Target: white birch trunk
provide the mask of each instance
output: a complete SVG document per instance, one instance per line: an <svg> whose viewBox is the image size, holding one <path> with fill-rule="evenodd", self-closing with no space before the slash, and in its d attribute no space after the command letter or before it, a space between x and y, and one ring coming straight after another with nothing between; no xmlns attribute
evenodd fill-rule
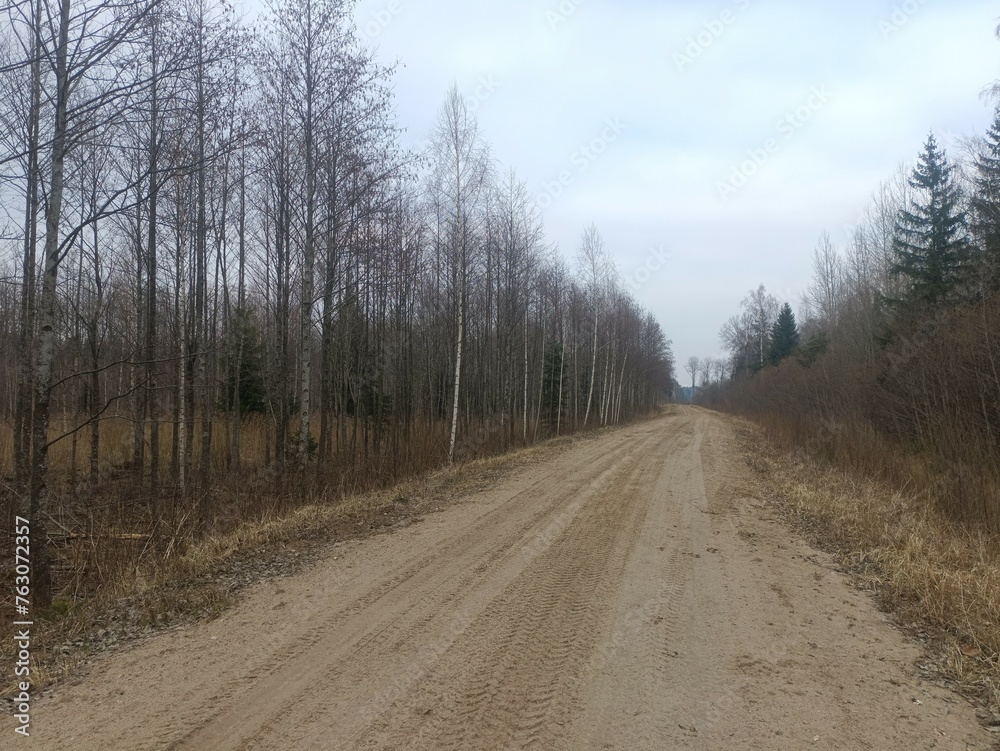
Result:
<svg viewBox="0 0 1000 751"><path fill-rule="evenodd" d="M593 344L592 363L589 388L584 420L583 427L586 428L589 418L594 388L594 381L596 373L597 348L598 344L598 318L597 303L595 299L594 331L593 338Z"/></svg>
<svg viewBox="0 0 1000 751"><path fill-rule="evenodd" d="M525 444L527 442L528 420L529 370L528 341L528 307L526 303L524 318L524 334L523 383L523 434L522 438Z"/></svg>

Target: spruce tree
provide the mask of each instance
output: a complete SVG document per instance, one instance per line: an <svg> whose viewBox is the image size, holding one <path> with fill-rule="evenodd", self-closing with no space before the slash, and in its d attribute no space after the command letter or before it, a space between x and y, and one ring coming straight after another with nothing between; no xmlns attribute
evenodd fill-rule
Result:
<svg viewBox="0 0 1000 751"><path fill-rule="evenodd" d="M772 365L776 365L786 358L790 356L797 350L799 343L799 335L794 314L789 304L786 302L781 309L777 319L772 328L769 355L768 359Z"/></svg>
<svg viewBox="0 0 1000 751"><path fill-rule="evenodd" d="M961 193L953 178L953 168L931 133L909 183L918 192L909 207L900 211L896 224L894 242L895 262L892 272L906 277L910 283L909 292L901 303L910 307L934 307L950 299L962 279L969 253L968 227L965 214L960 207Z"/></svg>
<svg viewBox="0 0 1000 751"><path fill-rule="evenodd" d="M972 229L982 248L984 265L984 278L987 285L994 290L1000 289L1000 106L996 111L993 123L986 135L984 148L975 160L974 194L971 201L972 215Z"/></svg>
<svg viewBox="0 0 1000 751"><path fill-rule="evenodd" d="M230 329L226 334L223 351L226 359L227 373L222 403L222 407L228 411L239 409L241 414L254 413L265 413L267 405L267 391L265 382L264 347L260 331L248 310L239 308L234 312Z"/></svg>

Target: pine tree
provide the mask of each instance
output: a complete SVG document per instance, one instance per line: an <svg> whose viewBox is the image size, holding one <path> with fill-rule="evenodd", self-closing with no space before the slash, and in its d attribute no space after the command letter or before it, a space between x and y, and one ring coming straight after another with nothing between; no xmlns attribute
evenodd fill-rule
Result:
<svg viewBox="0 0 1000 751"><path fill-rule="evenodd" d="M799 342L799 335L794 314L789 304L785 303L782 307L777 319L772 328L768 359L771 365L776 365L786 358L790 356L797 350Z"/></svg>
<svg viewBox="0 0 1000 751"><path fill-rule="evenodd" d="M971 201L972 215L972 229L982 248L985 269L984 278L989 287L994 290L1000 289L1000 106L995 112L995 120L986 135L984 150L974 159L976 172L974 180L975 191Z"/></svg>
<svg viewBox="0 0 1000 751"><path fill-rule="evenodd" d="M960 209L961 193L953 178L953 168L931 133L909 183L919 193L907 209L901 210L896 223L894 245L896 260L892 273L904 276L910 281L910 288L904 300L894 301L909 306L937 306L951 297L962 278L969 253L968 227L965 213Z"/></svg>

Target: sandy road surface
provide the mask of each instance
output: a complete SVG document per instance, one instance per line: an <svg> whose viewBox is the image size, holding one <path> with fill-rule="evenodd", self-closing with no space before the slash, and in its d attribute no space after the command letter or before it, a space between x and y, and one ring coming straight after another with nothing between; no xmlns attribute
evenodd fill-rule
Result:
<svg viewBox="0 0 1000 751"><path fill-rule="evenodd" d="M991 740L964 701L939 688L919 684L912 665L921 653L887 624L865 596L850 588L823 555L796 541L754 497L724 419L687 408L674 415L581 442L401 531L335 547L330 557L301 575L258 585L240 605L211 623L169 633L99 661L83 681L34 706L34 737L28 742L5 732L2 748L234 750L295 749L862 749L987 748Z"/></svg>

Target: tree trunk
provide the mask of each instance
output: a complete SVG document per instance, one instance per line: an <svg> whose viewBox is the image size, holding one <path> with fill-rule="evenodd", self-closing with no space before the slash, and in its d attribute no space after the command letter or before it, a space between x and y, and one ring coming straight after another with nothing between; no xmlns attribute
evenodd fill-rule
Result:
<svg viewBox="0 0 1000 751"><path fill-rule="evenodd" d="M234 397L233 438L231 460L231 466L239 473L241 460L242 402L241 385L247 318L245 307L246 225L245 191L246 169L246 148L244 144L240 153L240 189L238 227L239 243L237 305L237 324L239 328L237 335L237 347L234 380Z"/></svg>
<svg viewBox="0 0 1000 751"><path fill-rule="evenodd" d="M204 47L204 34L205 22L203 16L199 21L199 33L197 58L197 217L195 257L195 340L192 349L195 357L196 369L194 383L195 397L192 401L192 438L195 421L200 410L201 424L201 455L199 465L201 489L201 501L199 505L199 523L206 526L213 511L209 489L211 470L211 424L212 408L208 375L209 331L208 320L207 253L207 184L206 141L207 119Z"/></svg>
<svg viewBox="0 0 1000 751"><path fill-rule="evenodd" d="M302 274L302 293L300 318L300 409L299 460L304 465L308 459L310 446L310 433L311 393L310 389L312 357L312 325L315 255L315 164L314 153L315 125L313 115L315 82L313 78L312 39L307 39L305 47L305 104L306 108L304 128L305 144L305 159L306 207L303 269ZM310 14L309 29L312 30L312 3L306 3L305 13Z"/></svg>
<svg viewBox="0 0 1000 751"><path fill-rule="evenodd" d="M33 357L32 344L35 333L36 254L38 203L38 151L41 85L40 70L39 37L38 31L41 15L41 0L35 0L32 21L35 32L32 39L31 92L31 105L26 146L27 160L22 277L23 283L17 348L16 352L20 362L15 409L15 434L14 453L15 487L22 497L27 497L31 458Z"/></svg>
<svg viewBox="0 0 1000 751"><path fill-rule="evenodd" d="M453 463L456 441L458 421L464 330L464 278L465 274L463 224L461 210L461 202L458 201L457 223L458 283L457 339L451 427L449 451L449 463Z"/></svg>
<svg viewBox="0 0 1000 751"><path fill-rule="evenodd" d="M176 414L175 436L176 452L176 470L178 487L182 497L186 494L187 466L187 385L186 381L187 371L188 346L187 333L188 328L187 313L187 285L186 254L181 219L178 215L177 246L177 318L178 340ZM178 206L182 199L178 185Z"/></svg>
<svg viewBox="0 0 1000 751"><path fill-rule="evenodd" d="M70 0L61 0L55 76L56 97L51 152L51 166L44 255L45 264L38 318L39 330L34 390L33 453L31 465L31 487L27 515L31 522L31 550L33 558L33 604L40 609L49 608L52 600L52 584L47 545L46 520L49 505L48 470L48 437L51 381L56 342L57 304L56 296L60 258L59 230L64 188L64 164L67 142L67 109L70 90L67 64L70 15Z"/></svg>
<svg viewBox="0 0 1000 751"><path fill-rule="evenodd" d="M528 417L529 389L529 366L528 343L528 305L526 299L525 308L523 334L524 355L523 360L523 434L522 439L524 444L527 445Z"/></svg>
<svg viewBox="0 0 1000 751"><path fill-rule="evenodd" d="M589 415L593 396L598 346L598 318L597 303L595 299L595 311L594 320L592 364L591 370L589 387L583 427L586 428L589 419Z"/></svg>
<svg viewBox="0 0 1000 751"><path fill-rule="evenodd" d="M561 422L563 399L564 368L565 364L565 333L563 329L561 333L560 348L560 362L557 413L557 425L556 436L558 437L561 433Z"/></svg>
<svg viewBox="0 0 1000 751"><path fill-rule="evenodd" d="M140 484L144 468L146 404L143 393L139 390L140 370L145 370L138 360L129 367L130 374L133 438L132 470ZM137 353L142 350L145 340L143 329L143 318L144 314L143 281L144 274L142 233L141 228L142 201L141 180L135 186L136 207L134 233L135 267L135 349ZM93 226L95 257L97 253L97 222ZM94 210L96 215L96 170L93 197ZM100 276L95 259L95 280Z"/></svg>
<svg viewBox="0 0 1000 751"><path fill-rule="evenodd" d="M145 344L146 374L146 413L150 423L150 486L154 524L159 521L162 511L159 504L159 400L157 388L156 345L157 281L157 236L159 176L158 171L158 75L157 68L158 14L154 11L150 44L151 67L150 108L150 130L148 154L149 187L148 210L148 231L146 265L147 286Z"/></svg>
<svg viewBox="0 0 1000 751"><path fill-rule="evenodd" d="M622 395L624 380L624 374L628 358L628 352L626 351L623 360L623 362L618 384L618 392L615 409L613 423L617 425L620 421L620 418Z"/></svg>
<svg viewBox="0 0 1000 751"><path fill-rule="evenodd" d="M91 316L87 325L88 331L88 347L90 356L89 393L91 443L90 450L90 483L96 486L100 477L99 453L101 397L100 380L99 314L103 306L103 286L101 275L98 225L95 221L92 226L93 232L93 262L96 297L92 302ZM96 192L93 203L96 211Z"/></svg>

